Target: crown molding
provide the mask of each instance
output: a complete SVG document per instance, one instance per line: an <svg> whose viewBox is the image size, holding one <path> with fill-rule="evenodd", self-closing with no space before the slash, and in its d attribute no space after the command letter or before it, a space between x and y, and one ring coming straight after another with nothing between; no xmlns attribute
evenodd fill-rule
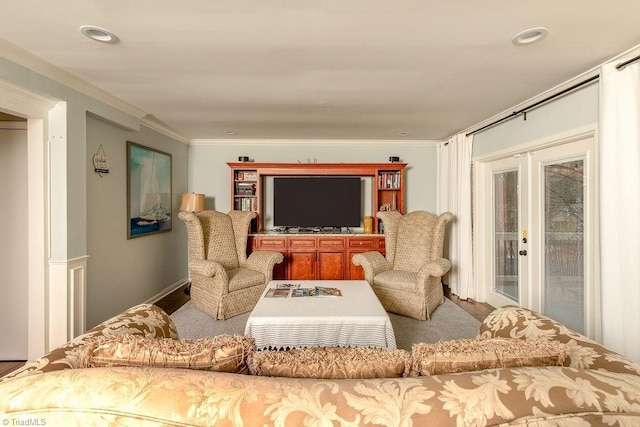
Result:
<svg viewBox="0 0 640 427"><path fill-rule="evenodd" d="M324 146L355 145L382 145L405 146L435 146L442 141L430 140L327 140L305 139L193 139L188 143L192 145L202 146L241 145L299 145L297 144Z"/></svg>
<svg viewBox="0 0 640 427"><path fill-rule="evenodd" d="M189 143L188 138L160 122L151 120L146 118L147 112L72 74L61 69L21 48L10 43L4 40L0 39L0 55L13 62L32 71L68 87L107 105L132 116L139 120L143 125L160 133L184 143Z"/></svg>
<svg viewBox="0 0 640 427"><path fill-rule="evenodd" d="M19 47L12 44L4 40L0 39L0 54L9 60L17 64L77 91L82 93L115 108L138 118L144 117L147 113L141 109L109 93L86 81L70 73L65 71Z"/></svg>
<svg viewBox="0 0 640 427"><path fill-rule="evenodd" d="M189 144L190 140L180 133L157 121L157 120L147 118L149 117L144 117L140 119L140 123L146 127L164 135L176 140L185 144Z"/></svg>

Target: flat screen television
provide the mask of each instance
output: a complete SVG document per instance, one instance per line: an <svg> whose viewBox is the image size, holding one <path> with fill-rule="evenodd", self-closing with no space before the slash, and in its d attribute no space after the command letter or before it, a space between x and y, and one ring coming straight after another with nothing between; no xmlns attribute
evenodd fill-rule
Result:
<svg viewBox="0 0 640 427"><path fill-rule="evenodd" d="M332 227L359 227L362 218L361 205L361 177L329 176L297 176L293 177L274 177L274 208L274 227L303 227L307 228Z"/></svg>

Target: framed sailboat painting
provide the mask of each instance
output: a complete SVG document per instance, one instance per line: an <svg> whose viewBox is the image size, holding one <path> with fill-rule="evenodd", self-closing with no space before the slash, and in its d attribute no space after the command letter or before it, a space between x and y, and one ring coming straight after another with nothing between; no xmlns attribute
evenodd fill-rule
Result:
<svg viewBox="0 0 640 427"><path fill-rule="evenodd" d="M127 187L128 239L145 236L151 234L168 231L172 229L171 203L172 199L172 158L171 154L137 144L127 140Z"/></svg>

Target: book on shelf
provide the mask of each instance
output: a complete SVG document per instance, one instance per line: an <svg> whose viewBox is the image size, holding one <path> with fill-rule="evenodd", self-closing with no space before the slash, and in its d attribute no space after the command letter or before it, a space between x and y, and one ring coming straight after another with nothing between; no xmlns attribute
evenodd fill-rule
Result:
<svg viewBox="0 0 640 427"><path fill-rule="evenodd" d="M378 189L400 189L400 172L380 172L378 176Z"/></svg>

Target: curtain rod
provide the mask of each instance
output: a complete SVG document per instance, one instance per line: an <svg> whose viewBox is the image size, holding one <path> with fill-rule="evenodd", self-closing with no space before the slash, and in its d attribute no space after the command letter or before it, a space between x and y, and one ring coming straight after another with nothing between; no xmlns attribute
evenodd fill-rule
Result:
<svg viewBox="0 0 640 427"><path fill-rule="evenodd" d="M626 61L617 65L616 64L616 69L619 71L623 69L628 65L639 60L640 60L640 55L637 56Z"/></svg>
<svg viewBox="0 0 640 427"><path fill-rule="evenodd" d="M505 121L513 118L519 115L524 113L526 118L526 112L540 105L574 90L587 84L599 78L599 75L595 75L587 79L571 86L555 94L538 101L531 105L517 111L512 112L511 114L488 124L482 127L468 133L465 135L468 136L473 135L479 132L494 126Z"/></svg>

